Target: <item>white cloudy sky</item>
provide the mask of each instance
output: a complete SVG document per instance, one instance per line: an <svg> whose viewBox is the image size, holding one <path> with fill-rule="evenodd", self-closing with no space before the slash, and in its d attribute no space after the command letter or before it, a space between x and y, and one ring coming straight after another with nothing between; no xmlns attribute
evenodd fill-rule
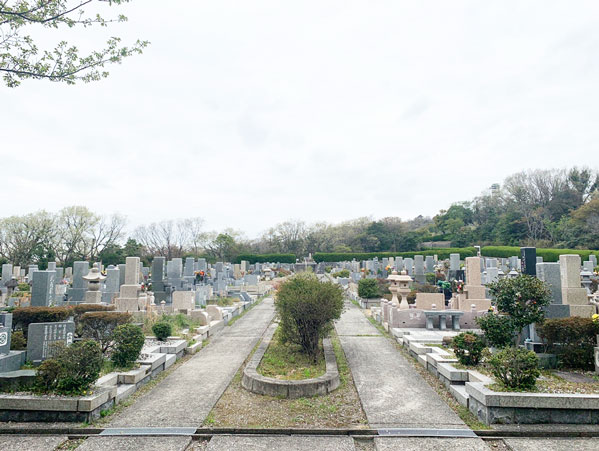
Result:
<svg viewBox="0 0 599 451"><path fill-rule="evenodd" d="M254 237L270 225L291 218L334 222L362 216L374 217L432 215L456 201L469 199L510 174L523 169L584 165L599 166L597 154L599 106L599 1L585 1L349 1L135 0L124 9L130 21L93 35L83 31L75 37L97 43L107 33L132 41L139 37L153 42L147 52L111 69L111 77L98 83L70 86L30 80L13 90L0 85L0 217L81 203L100 213L121 212L129 217L130 227L164 219L203 216L209 229L237 228Z"/></svg>

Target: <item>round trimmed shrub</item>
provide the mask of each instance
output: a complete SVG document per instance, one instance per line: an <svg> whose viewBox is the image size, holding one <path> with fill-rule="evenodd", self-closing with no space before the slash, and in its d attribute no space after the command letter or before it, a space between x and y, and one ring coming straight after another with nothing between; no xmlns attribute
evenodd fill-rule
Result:
<svg viewBox="0 0 599 451"><path fill-rule="evenodd" d="M490 345L497 348L503 348L512 344L515 337L515 328L511 316L488 313L475 319L476 322L484 333L485 338Z"/></svg>
<svg viewBox="0 0 599 451"><path fill-rule="evenodd" d="M380 297L380 292L377 281L376 279L361 279L358 284L358 294L361 298L366 299L370 299Z"/></svg>
<svg viewBox="0 0 599 451"><path fill-rule="evenodd" d="M541 375L538 366L539 361L536 353L520 348L508 347L491 357L489 361L493 374L500 382L503 386L513 389L524 390L534 388L537 378Z"/></svg>
<svg viewBox="0 0 599 451"><path fill-rule="evenodd" d="M152 327L152 331L157 339L160 341L166 341L172 333L172 326L169 322L161 321L156 323Z"/></svg>
<svg viewBox="0 0 599 451"><path fill-rule="evenodd" d="M142 329L138 326L133 324L124 324L119 326L114 330L113 337L113 348L111 356L111 359L115 366L123 368L132 365L138 358L143 347L145 339Z"/></svg>
<svg viewBox="0 0 599 451"><path fill-rule="evenodd" d="M463 332L453 338L453 349L456 356L462 365L477 365L480 361L482 353L485 348L485 343L481 336L470 332Z"/></svg>
<svg viewBox="0 0 599 451"><path fill-rule="evenodd" d="M594 351L596 336L599 332L599 324L595 323L592 318L572 317L567 318L549 319L537 327L539 336L547 343L549 351L557 355L560 365L564 367L590 370L594 370Z"/></svg>

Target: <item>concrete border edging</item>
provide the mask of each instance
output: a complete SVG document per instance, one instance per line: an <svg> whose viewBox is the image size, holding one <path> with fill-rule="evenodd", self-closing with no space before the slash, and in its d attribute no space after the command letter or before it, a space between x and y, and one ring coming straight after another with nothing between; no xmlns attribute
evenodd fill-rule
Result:
<svg viewBox="0 0 599 451"><path fill-rule="evenodd" d="M340 380L336 358L330 338L323 339L323 344L326 368L325 374L316 378L300 380L281 380L264 376L258 373L257 369L270 343L276 329L276 324L269 328L264 336L260 345L244 369L241 383L242 387L249 391L257 394L294 399L302 397L309 397L326 395L340 386Z"/></svg>

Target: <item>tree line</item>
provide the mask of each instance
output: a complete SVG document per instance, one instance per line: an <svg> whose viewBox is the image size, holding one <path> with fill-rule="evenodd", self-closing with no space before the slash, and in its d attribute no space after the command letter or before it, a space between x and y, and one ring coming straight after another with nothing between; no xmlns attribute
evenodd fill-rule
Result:
<svg viewBox="0 0 599 451"><path fill-rule="evenodd" d="M99 215L82 206L67 207L56 213L40 212L0 219L0 259L21 265L36 263L43 266L49 261L56 261L65 267L77 260L102 261L106 264L122 263L126 256L139 256L148 262L154 256L174 257L203 256L212 261L233 260L240 254L293 254L300 258L316 252L401 252L417 250L424 241L448 241L452 247L467 247L475 244L599 249L599 172L588 168L534 170L516 173L507 178L499 188L468 201L455 203L432 218L421 216L408 220L392 217L375 220L363 217L335 224L323 222L310 224L300 220L289 220L271 227L256 239L249 239L240 230L228 229L218 232L205 230L203 218L189 218L156 222L138 227L126 234L126 217L119 215Z"/></svg>

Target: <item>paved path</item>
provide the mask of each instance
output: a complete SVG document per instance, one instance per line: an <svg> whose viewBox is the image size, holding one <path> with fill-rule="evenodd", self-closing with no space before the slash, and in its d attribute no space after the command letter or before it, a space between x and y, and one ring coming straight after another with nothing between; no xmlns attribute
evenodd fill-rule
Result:
<svg viewBox="0 0 599 451"><path fill-rule="evenodd" d="M274 306L272 298L267 298L234 323L231 327L228 327L197 354L174 371L154 388L126 409L114 416L107 427L200 427L203 422L226 388L273 318L274 314Z"/></svg>
<svg viewBox="0 0 599 451"><path fill-rule="evenodd" d="M350 303L346 303L346 310L335 326L349 364L356 387L370 426L376 428L406 427L423 428L466 428L465 423L448 406L394 346L390 340L384 336L371 324L358 307Z"/></svg>

